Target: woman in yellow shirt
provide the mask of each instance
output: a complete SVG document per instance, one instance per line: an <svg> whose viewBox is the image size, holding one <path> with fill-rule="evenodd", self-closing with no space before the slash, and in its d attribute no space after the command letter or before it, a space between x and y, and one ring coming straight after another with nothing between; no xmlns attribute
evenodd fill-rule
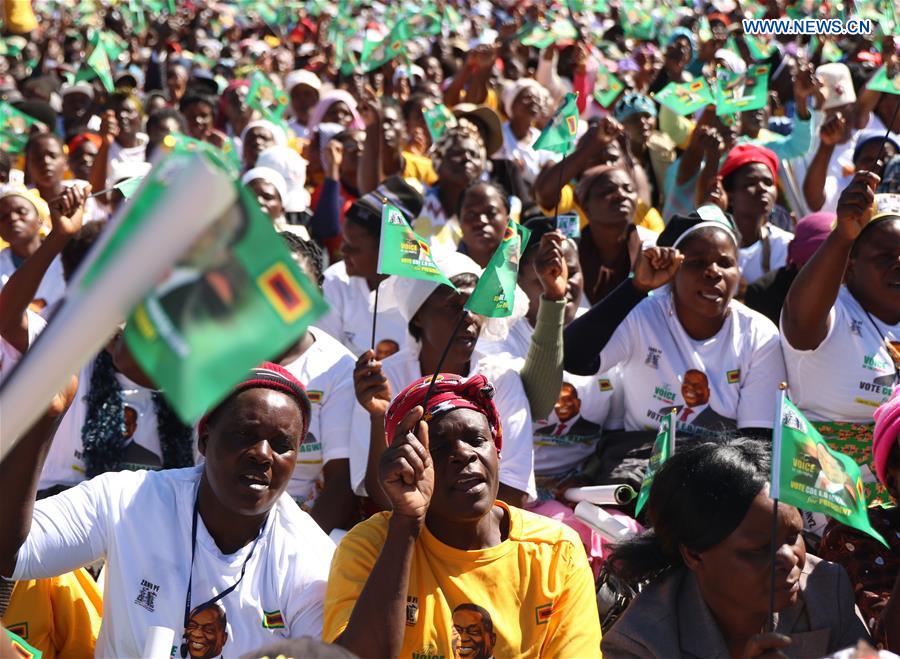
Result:
<svg viewBox="0 0 900 659"><path fill-rule="evenodd" d="M386 435L394 440L379 462L379 478L394 512L378 514L349 531L334 556L325 599L323 639L343 646L363 658L435 656L452 657L599 657L600 628L592 575L577 533L560 524L497 501L499 451L503 437L491 384L480 374L467 379L452 374L437 375L432 394L426 401L431 375L418 379L395 398L385 417Z"/></svg>

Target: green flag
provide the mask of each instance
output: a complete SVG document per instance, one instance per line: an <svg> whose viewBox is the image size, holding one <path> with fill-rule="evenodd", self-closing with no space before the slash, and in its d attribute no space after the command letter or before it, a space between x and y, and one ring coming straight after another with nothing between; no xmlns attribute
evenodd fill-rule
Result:
<svg viewBox="0 0 900 659"><path fill-rule="evenodd" d="M602 107L607 108L615 101L624 88L623 83L603 65L599 65L598 67L594 92L594 98Z"/></svg>
<svg viewBox="0 0 900 659"><path fill-rule="evenodd" d="M24 148L28 140L32 127L36 125L43 126L43 123L27 114L20 111L5 101L0 101L0 149L12 155L19 154Z"/></svg>
<svg viewBox="0 0 900 659"><path fill-rule="evenodd" d="M105 47L99 35L101 33L97 32L92 40L93 46L92 50L86 61L86 65L100 80L107 92L110 93L114 91L114 82L108 55Z"/></svg>
<svg viewBox="0 0 900 659"><path fill-rule="evenodd" d="M560 107L556 111L532 147L537 150L546 150L566 155L572 149L577 132L579 112L576 102L578 94L568 93Z"/></svg>
<svg viewBox="0 0 900 659"><path fill-rule="evenodd" d="M754 110L764 107L768 102L768 83L769 65L755 65L748 68L744 74L736 74L720 70L716 86L716 111L719 116Z"/></svg>
<svg viewBox="0 0 900 659"><path fill-rule="evenodd" d="M289 103L288 95L275 85L261 71L256 71L252 76L246 102L248 106L260 112L265 119L277 125L284 125L283 115Z"/></svg>
<svg viewBox="0 0 900 659"><path fill-rule="evenodd" d="M679 115L689 115L706 106L715 102L711 91L705 80L699 79L691 82L681 83L670 83L657 93L652 95L655 100Z"/></svg>
<svg viewBox="0 0 900 659"><path fill-rule="evenodd" d="M895 94L900 94L900 71L892 79L887 77L887 69L883 65L868 82L866 88L873 91Z"/></svg>
<svg viewBox="0 0 900 659"><path fill-rule="evenodd" d="M527 33L525 33L521 39L521 43L526 46L532 46L541 50L545 49L554 43L556 39L554 35L538 25L532 25Z"/></svg>
<svg viewBox="0 0 900 659"><path fill-rule="evenodd" d="M622 16L620 20L626 37L642 41L652 41L656 35L655 25L652 17L649 12L629 0L623 0L622 5Z"/></svg>
<svg viewBox="0 0 900 659"><path fill-rule="evenodd" d="M637 500L635 511L635 517L639 514L648 499L653 480L663 463L671 457L674 452L675 444L675 414L673 410L665 416L661 417L658 431L652 452Z"/></svg>
<svg viewBox="0 0 900 659"><path fill-rule="evenodd" d="M121 193L124 199L128 199L133 196L140 186L144 178L143 176L136 176L122 181L113 186L113 187Z"/></svg>
<svg viewBox="0 0 900 659"><path fill-rule="evenodd" d="M379 68L396 57L406 52L407 44L411 38L408 21L402 18L395 26L387 36L379 40L375 39L367 32L362 52L360 58L360 63L366 73Z"/></svg>
<svg viewBox="0 0 900 659"><path fill-rule="evenodd" d="M163 146L171 151L182 152L190 152L199 151L208 157L220 167L235 177L240 173L242 166L236 148L231 140L225 143L221 150L213 145L179 133L173 133L166 136L163 141Z"/></svg>
<svg viewBox="0 0 900 659"><path fill-rule="evenodd" d="M754 35L744 34L744 40L753 59L759 61L768 59L771 55L775 47L772 42L768 42Z"/></svg>
<svg viewBox="0 0 900 659"><path fill-rule="evenodd" d="M443 134L447 128L456 125L456 116L443 104L437 104L435 107L424 111L423 115L433 142L436 142Z"/></svg>
<svg viewBox="0 0 900 659"><path fill-rule="evenodd" d="M130 317L123 337L139 365L159 385L182 420L192 424L225 396L251 368L265 360L275 357L300 337L309 325L328 308L316 288L302 273L251 193L235 180L239 200L202 235L176 263L169 276L150 293ZM134 212L147 212L151 209L141 207L143 193L130 205Z"/></svg>
<svg viewBox="0 0 900 659"><path fill-rule="evenodd" d="M456 290L456 288L434 262L428 242L415 233L400 210L389 204L385 204L382 216L382 226L378 258L377 273L437 282L448 286Z"/></svg>
<svg viewBox="0 0 900 659"><path fill-rule="evenodd" d="M522 225L510 220L500 244L489 261L465 307L474 313L493 318L511 316L513 311L519 262L531 232Z"/></svg>
<svg viewBox="0 0 900 659"><path fill-rule="evenodd" d="M805 510L824 513L838 521L868 534L887 545L881 535L871 527L859 467L851 457L832 450L816 429L782 392L779 390L775 427L773 433L772 471L770 497Z"/></svg>

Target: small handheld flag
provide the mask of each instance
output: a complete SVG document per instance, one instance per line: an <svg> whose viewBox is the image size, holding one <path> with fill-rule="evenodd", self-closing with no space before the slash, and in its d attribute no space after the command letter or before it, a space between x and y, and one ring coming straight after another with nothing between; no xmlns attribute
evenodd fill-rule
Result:
<svg viewBox="0 0 900 659"><path fill-rule="evenodd" d="M512 315L519 263L522 253L530 235L530 231L516 222L510 220L501 243L492 256L465 306L468 310L486 317L507 317Z"/></svg>
<svg viewBox="0 0 900 659"><path fill-rule="evenodd" d="M639 514L649 497L650 490L655 476L664 462L669 459L674 452L676 425L675 418L676 414L674 408L670 413L660 419L659 430L654 445L653 451L641 487L636 504L635 517Z"/></svg>
<svg viewBox="0 0 900 659"><path fill-rule="evenodd" d="M385 203L382 215L382 225L377 268L377 273L437 282L457 289L443 273L433 260L428 242L412 230L402 212L394 206Z"/></svg>
<svg viewBox="0 0 900 659"><path fill-rule="evenodd" d="M768 85L769 65L751 66L746 73L736 74L719 70L720 77L717 79L715 99L717 116L729 115L758 109L764 107L768 101Z"/></svg>
<svg viewBox="0 0 900 659"><path fill-rule="evenodd" d="M888 77L886 66L882 66L876 73L871 80L867 83L866 88L870 90L875 91L893 94L900 94L900 71L891 78Z"/></svg>
<svg viewBox="0 0 900 659"><path fill-rule="evenodd" d="M652 96L659 103L667 107L679 115L689 115L708 105L714 104L713 95L705 80L700 79L691 82L681 83L670 83L660 91Z"/></svg>
<svg viewBox="0 0 900 659"><path fill-rule="evenodd" d="M615 101L624 88L623 83L604 66L600 65L598 68L595 86L594 98L602 107L607 108Z"/></svg>
<svg viewBox="0 0 900 659"><path fill-rule="evenodd" d="M568 93L560 107L556 111L532 147L537 150L546 150L566 155L572 149L577 132L579 115L576 93Z"/></svg>
<svg viewBox="0 0 900 659"><path fill-rule="evenodd" d="M280 126L284 123L283 116L288 105L289 101L286 93L274 85L263 73L255 71L251 79L251 83L246 102L248 106L260 112L266 120Z"/></svg>

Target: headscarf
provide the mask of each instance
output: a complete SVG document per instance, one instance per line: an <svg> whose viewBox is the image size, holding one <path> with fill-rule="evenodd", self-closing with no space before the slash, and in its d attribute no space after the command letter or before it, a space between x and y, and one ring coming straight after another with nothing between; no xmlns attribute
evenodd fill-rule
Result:
<svg viewBox="0 0 900 659"><path fill-rule="evenodd" d="M524 91L530 89L544 97L546 94L546 90L540 83L533 79L529 78L521 78L511 84L507 84L502 92L502 101L504 111L508 117L512 117L512 109L515 101L519 94Z"/></svg>
<svg viewBox="0 0 900 659"><path fill-rule="evenodd" d="M483 414L487 419L498 454L502 444L502 428L499 414L493 399L495 391L493 386L484 375L477 374L467 379L455 374L442 373L435 376L428 375L418 379L408 386L394 398L385 416L386 442L391 443L398 426L413 407L425 404L425 397L434 376L435 383L425 409L424 420L429 423L439 416L456 409L469 409Z"/></svg>
<svg viewBox="0 0 900 659"><path fill-rule="evenodd" d="M29 202L34 208L39 218L42 223L49 221L50 217L49 206L43 199L37 189L28 189L23 186L11 184L0 188L0 200L5 198L14 196L19 197Z"/></svg>
<svg viewBox="0 0 900 659"><path fill-rule="evenodd" d="M67 145L69 154L75 152L80 146L86 142L91 142L99 149L101 148L103 141L102 137L96 133L84 132L86 133L81 133L71 138Z"/></svg>
<svg viewBox="0 0 900 659"><path fill-rule="evenodd" d="M770 171L777 182L778 174L778 157L773 151L765 147L753 144L739 144L730 150L718 174L724 178L734 171L747 164L758 163L765 165Z"/></svg>
<svg viewBox="0 0 900 659"><path fill-rule="evenodd" d="M286 212L301 212L307 209L310 203L310 196L305 186L308 162L298 153L289 147L283 146L273 146L264 150L257 158L256 166L269 168L279 173L283 178L286 184L287 197L283 197L282 202Z"/></svg>
<svg viewBox="0 0 900 659"><path fill-rule="evenodd" d="M690 47L690 53L692 58L696 51L696 38L693 32L687 28L679 26L673 29L667 42L667 46L672 44L676 39L681 38L688 40Z"/></svg>
<svg viewBox="0 0 900 659"><path fill-rule="evenodd" d="M661 247L677 247L689 236L701 230L708 228L714 228L721 229L734 242L736 249L740 247L734 229L734 224L730 217L717 206L710 204L701 206L687 215L674 215L669 221L665 229L659 236L656 244Z"/></svg>
<svg viewBox="0 0 900 659"><path fill-rule="evenodd" d="M836 219L836 214L828 212L818 212L806 216L797 223L794 232L794 237L788 247L787 265L801 267L810 259L818 248L831 232Z"/></svg>
<svg viewBox="0 0 900 659"><path fill-rule="evenodd" d="M714 60L721 60L726 68L734 74L744 74L747 69L747 65L741 57L735 53L725 48L722 48L715 51L714 56Z"/></svg>
<svg viewBox="0 0 900 659"><path fill-rule="evenodd" d="M320 123L330 107L337 102L344 102L350 110L353 120L347 129L365 130L365 125L358 112L356 99L348 92L344 90L331 90L323 95L311 112L307 128L311 131Z"/></svg>
<svg viewBox="0 0 900 659"><path fill-rule="evenodd" d="M285 132L282 128L271 122L266 120L256 120L248 123L241 133L240 138L242 144L246 143L246 139L250 131L254 128L261 127L269 131L272 135L276 146L287 146L287 137Z"/></svg>
<svg viewBox="0 0 900 659"><path fill-rule="evenodd" d="M230 81L219 98L217 109L218 113L216 125L218 129L223 130L227 122L226 114L225 110L229 93L239 88L245 87L249 88L250 85L249 80L243 79Z"/></svg>
<svg viewBox="0 0 900 659"><path fill-rule="evenodd" d="M648 96L638 93L626 93L614 107L614 115L617 121L622 121L635 114L646 113L653 117L657 117L657 110L654 102Z"/></svg>
<svg viewBox="0 0 900 659"><path fill-rule="evenodd" d="M283 176L277 171L271 168L262 166L256 166L247 171L243 176L241 181L244 185L248 185L253 181L259 179L263 180L273 185L276 189L283 204L288 194L287 189L287 185Z"/></svg>
<svg viewBox="0 0 900 659"><path fill-rule="evenodd" d="M462 117L455 126L448 127L432 147L431 157L434 170L439 173L446 152L453 143L461 139L472 139L479 145L479 153L482 169L486 166L488 154L484 140L475 124Z"/></svg>
<svg viewBox="0 0 900 659"><path fill-rule="evenodd" d="M251 370L242 382L235 386L228 398L250 389L259 388L271 389L286 394L295 400L303 413L302 429L300 439L301 444L305 438L309 429L311 410L311 404L303 384L298 380L287 370L280 365L269 362L264 362L259 366ZM207 413L200 421L198 425L198 433L202 434L211 414L224 403Z"/></svg>
<svg viewBox="0 0 900 659"><path fill-rule="evenodd" d="M856 144L853 154L853 161L855 162L862 148L867 144L874 141L880 142L884 140L893 144L896 150L900 152L900 136L892 132L886 134L884 130L879 130L867 129L858 132L856 138Z"/></svg>
<svg viewBox="0 0 900 659"><path fill-rule="evenodd" d="M896 445L898 433L900 433L900 388L897 388L887 402L875 410L874 415L875 425L874 425L872 450L875 469L880 482L887 487L887 466L891 451Z"/></svg>

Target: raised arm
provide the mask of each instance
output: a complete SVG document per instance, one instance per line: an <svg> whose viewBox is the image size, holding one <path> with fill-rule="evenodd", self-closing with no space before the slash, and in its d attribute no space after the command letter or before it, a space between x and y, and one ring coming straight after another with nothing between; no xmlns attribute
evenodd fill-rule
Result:
<svg viewBox="0 0 900 659"><path fill-rule="evenodd" d="M4 493L0 500L0 527L3 531L0 535L0 577L10 578L15 570L18 551L25 542L31 529L32 517L40 475L58 425L75 396L77 388L77 378L73 376L67 388L55 396L45 413L7 454L0 461L0 480L3 484ZM3 444L4 450L12 438L4 437Z"/></svg>
<svg viewBox="0 0 900 659"><path fill-rule="evenodd" d="M825 121L820 130L820 144L807 170L803 185L803 191L806 202L811 212L819 211L825 203L825 185L829 163L831 159L835 148L846 128L846 119L842 113L837 113Z"/></svg>
<svg viewBox="0 0 900 659"><path fill-rule="evenodd" d="M91 172L89 181L94 189L98 191L105 189L108 175L108 168L109 152L119 133L119 127L114 110L108 109L103 114L100 132L102 138L102 143L94 162Z"/></svg>
<svg viewBox="0 0 900 659"><path fill-rule="evenodd" d="M365 123L366 129L365 143L358 170L358 185L360 196L375 189L383 177L382 167L383 131L383 119L381 105L374 91L367 85L365 91L365 95L359 105L359 111Z"/></svg>
<svg viewBox="0 0 900 659"><path fill-rule="evenodd" d="M828 318L837 298L846 268L853 243L871 218L875 188L880 180L878 176L870 172L861 171L857 173L852 181L842 193L838 205L836 227L797 276L790 288L782 312L782 326L785 338L793 348L800 350L814 350L822 343L828 333Z"/></svg>
<svg viewBox="0 0 900 659"><path fill-rule="evenodd" d="M391 447L384 452L379 462L379 480L393 510L384 544L351 614L347 627L335 642L348 649L363 659L379 659L399 656L402 646L406 622L406 598L409 585L409 573L416 539L422 530L434 487L434 470L429 450L428 426L422 419L423 409L419 406L409 412L397 429Z"/></svg>
<svg viewBox="0 0 900 659"><path fill-rule="evenodd" d="M643 300L649 292L671 281L684 258L676 249L665 247L654 247L643 251L635 269L633 278L627 279L586 313L573 321L564 329L564 362L565 370L577 375L593 375L601 369L600 354L618 327L625 319L633 308Z"/></svg>
<svg viewBox="0 0 900 659"><path fill-rule="evenodd" d="M724 151L724 141L717 130L709 126L703 126L698 129L700 143L703 151L703 167L698 178L695 188L695 202L697 206L701 205L707 197L710 190L714 188L718 174L720 157Z"/></svg>
<svg viewBox="0 0 900 659"><path fill-rule="evenodd" d="M70 239L80 230L83 221L84 205L91 190L90 186L80 189L73 186L66 189L60 199L50 204L52 230L34 254L25 261L11 276L0 292L0 335L19 352L25 352L28 347L28 323L26 311L29 305L34 298L42 280L53 261L61 252Z"/></svg>

